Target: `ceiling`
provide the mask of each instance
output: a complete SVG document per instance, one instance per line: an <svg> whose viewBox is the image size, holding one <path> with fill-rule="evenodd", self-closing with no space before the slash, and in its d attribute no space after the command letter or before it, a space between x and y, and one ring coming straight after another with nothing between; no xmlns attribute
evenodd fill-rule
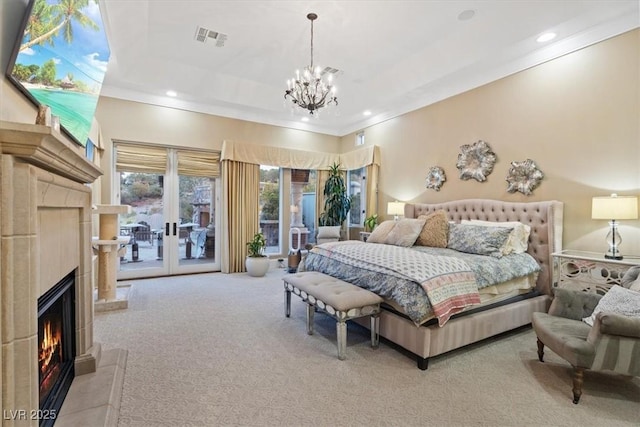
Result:
<svg viewBox="0 0 640 427"><path fill-rule="evenodd" d="M101 0L100 5L112 54L101 93L105 96L341 136L430 104L640 26L639 0L587 0L407 1L275 1L145 0L125 1ZM314 24L314 65L339 69L335 79L339 106L322 110L319 117L303 122L309 115L302 110L293 113L283 97L287 79L310 63L310 23L306 16L310 11L319 15ZM226 40L208 38L205 44L195 39L199 26L226 35ZM536 42L537 36L548 31L557 32L557 38L545 44ZM166 96L166 90L176 91L177 97Z"/></svg>

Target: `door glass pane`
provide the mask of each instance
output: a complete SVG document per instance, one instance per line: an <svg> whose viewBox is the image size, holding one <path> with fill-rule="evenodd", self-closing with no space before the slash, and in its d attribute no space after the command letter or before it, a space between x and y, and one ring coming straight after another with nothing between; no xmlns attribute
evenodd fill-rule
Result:
<svg viewBox="0 0 640 427"><path fill-rule="evenodd" d="M363 225L365 214L365 173L366 169L364 168L353 170L349 170L347 175L348 179L348 193L351 198L351 208L349 214L349 225L357 227Z"/></svg>
<svg viewBox="0 0 640 427"><path fill-rule="evenodd" d="M215 179L207 177L187 176L179 175L179 204L178 247L179 265L210 263L215 259L215 199Z"/></svg>
<svg viewBox="0 0 640 427"><path fill-rule="evenodd" d="M265 252L267 254L281 254L280 241L280 168L260 165L260 169L259 226L266 239L267 245Z"/></svg>
<svg viewBox="0 0 640 427"><path fill-rule="evenodd" d="M164 225L163 210L163 187L164 175L155 173L125 172L120 172L120 204L131 206L131 214L120 214L120 235L130 236L130 241L120 258L120 271L162 267L162 233Z"/></svg>
<svg viewBox="0 0 640 427"><path fill-rule="evenodd" d="M315 204L316 186L316 170L307 170L291 169L291 201L290 205L291 217L291 227L301 229L300 244L298 246L297 234L292 231L290 247L295 249L304 247L306 243L315 243L315 230L316 208Z"/></svg>

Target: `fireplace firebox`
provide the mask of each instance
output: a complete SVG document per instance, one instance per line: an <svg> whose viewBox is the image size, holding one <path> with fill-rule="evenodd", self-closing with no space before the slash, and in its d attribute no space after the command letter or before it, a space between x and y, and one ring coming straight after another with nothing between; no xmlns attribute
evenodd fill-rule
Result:
<svg viewBox="0 0 640 427"><path fill-rule="evenodd" d="M77 272L73 271L38 299L38 346L39 394L40 414L52 415L40 417L40 426L52 426L74 378L74 362L76 354L75 337L75 276Z"/></svg>

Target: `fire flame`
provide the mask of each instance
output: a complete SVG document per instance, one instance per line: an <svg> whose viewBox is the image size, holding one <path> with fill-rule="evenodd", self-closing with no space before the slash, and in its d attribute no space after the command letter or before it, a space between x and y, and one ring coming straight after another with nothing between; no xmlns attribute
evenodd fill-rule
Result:
<svg viewBox="0 0 640 427"><path fill-rule="evenodd" d="M43 336L40 346L39 353L39 363L41 374L45 374L49 369L49 364L54 356L58 354L58 361L62 358L60 342L61 340L61 332L60 328L54 328L52 324L49 320L46 320L44 325Z"/></svg>

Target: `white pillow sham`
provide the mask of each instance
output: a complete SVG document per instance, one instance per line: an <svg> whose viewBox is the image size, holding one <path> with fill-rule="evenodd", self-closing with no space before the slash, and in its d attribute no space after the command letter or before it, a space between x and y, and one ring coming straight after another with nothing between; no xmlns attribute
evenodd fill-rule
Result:
<svg viewBox="0 0 640 427"><path fill-rule="evenodd" d="M505 244L501 249L502 255L507 255L513 253L517 254L526 252L528 248L528 240L530 235L531 227L518 221L500 222L477 220L461 220L461 223L464 223L476 225L496 227L508 227L513 229Z"/></svg>

